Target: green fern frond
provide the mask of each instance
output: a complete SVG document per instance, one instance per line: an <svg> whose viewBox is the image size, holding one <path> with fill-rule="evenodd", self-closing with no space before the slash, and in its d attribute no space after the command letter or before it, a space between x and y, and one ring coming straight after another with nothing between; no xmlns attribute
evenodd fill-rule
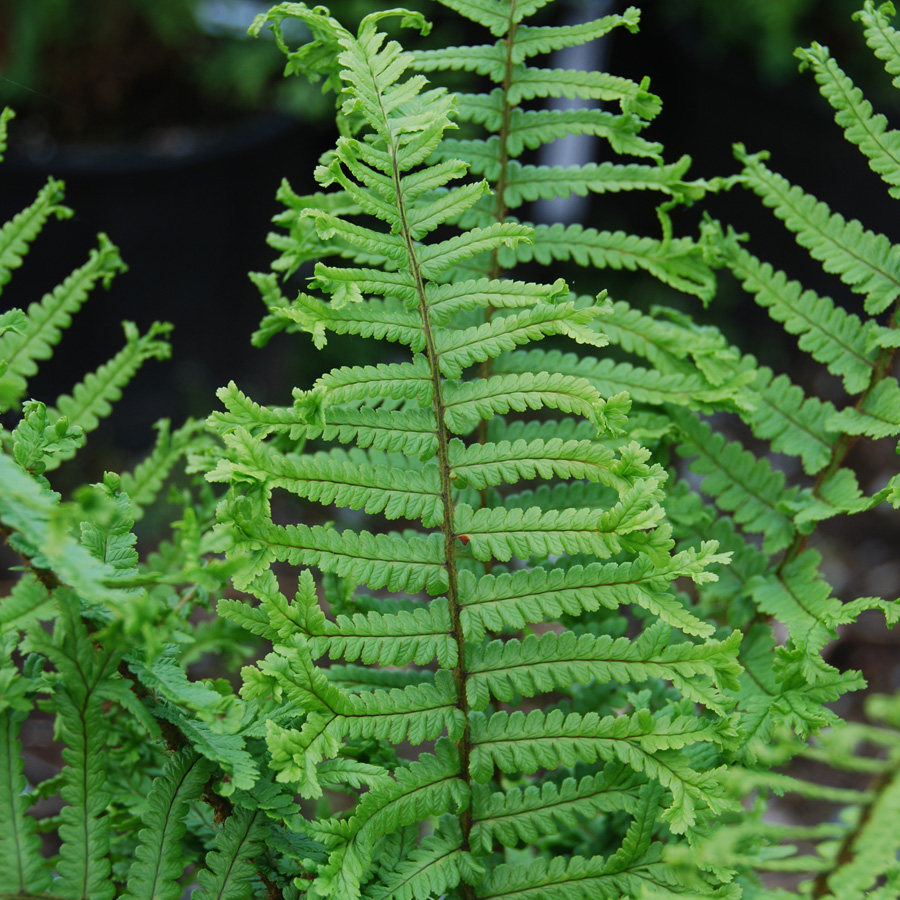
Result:
<svg viewBox="0 0 900 900"><path fill-rule="evenodd" d="M900 198L900 132L888 128L886 118L881 114L873 115L872 106L831 56L827 48L814 42L808 49L799 48L794 53L801 61L801 67L809 66L813 72L823 97L829 102L835 111L835 122L844 129L845 139L858 147L868 159L870 168L878 174L886 184L890 185L888 193L895 198Z"/></svg>
<svg viewBox="0 0 900 900"><path fill-rule="evenodd" d="M366 891L369 900L410 900L423 896L439 896L456 887L464 873L469 876L467 880L471 881L481 873L480 868L467 852L462 849L462 834L457 820L449 816L443 816L440 822L439 830L425 838L396 866L383 876L383 882Z"/></svg>
<svg viewBox="0 0 900 900"><path fill-rule="evenodd" d="M163 419L156 423L157 437L153 450L132 471L122 475L120 484L122 492L128 495L131 505L132 516L136 520L142 518L145 508L153 503L160 491L167 477L179 459L184 456L188 449L196 446L195 439L203 427L203 422L189 419L182 427L171 432L169 420Z"/></svg>
<svg viewBox="0 0 900 900"><path fill-rule="evenodd" d="M265 739L264 759L286 790L324 801L326 787L350 793L348 813L304 822L301 829L327 847L327 859L306 862L310 893L324 898L417 897L434 890L481 896L491 862L483 834L473 845L472 785L492 782L497 767L523 780L499 779L490 790L525 788L535 770L579 764L579 788L566 772L547 774L561 789L560 822L576 822L605 805L593 763L615 759L633 826L616 820L610 840L619 870L647 858L663 790L674 793L663 819L680 833L726 807L718 773L699 761L734 743L729 720L739 634L721 641L671 584L681 575L704 584L727 558L712 542L676 553L662 509L664 469L624 433L632 398L577 374L548 369L561 355L516 350L553 334L599 348L606 300L572 296L562 278L542 285L503 277L536 236L535 228L494 213L539 180L570 182L567 191L654 187L684 203L700 197L708 185L685 182L687 160L668 166L600 166L573 173L506 165L499 150L537 145L562 130L603 136L614 147L655 158L659 149L638 135L659 105L643 84L583 72L533 81L522 61L557 45L584 43L618 25L636 27L637 10L581 26L544 28L523 23L543 2L509 5L449 0L502 38L494 47L409 55L375 29L381 14L366 17L354 36L323 10L282 3L269 17L282 44L282 21L294 15L309 27L313 40L289 55L289 68L324 78L339 91L343 137L314 173L331 194L302 198L286 190L278 273L315 260L309 292L289 303L272 275L255 277L269 311L258 339L280 330L310 334L318 347L330 331L395 342L397 354L389 363L335 367L307 390L294 389L294 406L263 409L231 386L221 394L228 410L210 419L226 447L220 458L197 454L210 479L231 485L219 512L219 535L245 567L234 582L259 599L259 607L223 599L220 613L273 643L271 654L245 671L242 698L256 710L246 736ZM551 728L513 759L478 731L492 696L510 701L562 686L569 698L574 741L553 741L562 711L540 713ZM273 507L281 490L337 507L410 520L410 530L374 533L336 515L337 526L273 521ZM570 92L618 100L623 114L520 115L510 110L510 86L525 97ZM709 390L709 405L731 402L751 376L713 363L696 375L689 355L672 352L670 378ZM666 276L712 287L712 275L696 242L673 240L609 239L636 257L682 255L692 261ZM409 69L455 67L497 74L503 95L453 97ZM500 130L485 141L446 140L457 105L472 123ZM660 621L642 641L622 641L621 605ZM509 630L562 618L561 636L518 639ZM631 679L653 685L634 700L635 715L616 717L608 703L622 704ZM302 568L295 599L289 601L273 563ZM603 733L633 721L635 752ZM377 767L367 780L349 768L345 785L337 763L351 760ZM394 747L432 742L436 753L399 758ZM705 639L665 645L669 624ZM435 837L417 840L418 824L440 816ZM638 422L656 434L672 426L643 412ZM479 175L506 179L490 198ZM605 718L580 712L600 694ZM532 823L557 821L539 811L528 793ZM356 447L308 447L309 440L339 441ZM316 665L323 655L348 660L349 666ZM324 600L305 566L323 573ZM694 699L708 706L703 718L687 714ZM523 566L509 574L498 563L514 559ZM512 21L522 44L506 36Z"/></svg>
<svg viewBox="0 0 900 900"><path fill-rule="evenodd" d="M773 320L783 323L785 330L799 337L798 346L828 368L831 373L842 378L847 392L851 394L862 393L871 380L877 356L871 345L871 322L862 323L857 316L847 313L827 298L805 289L796 281L788 280L785 274L760 261L741 246L733 231L724 236L719 228L706 232L716 250L736 276L741 279L745 290L754 295L757 303L767 309Z"/></svg>
<svg viewBox="0 0 900 900"><path fill-rule="evenodd" d="M0 112L0 160L1 162L7 149L8 127L9 121L15 117L15 112L8 107L4 107Z"/></svg>
<svg viewBox="0 0 900 900"><path fill-rule="evenodd" d="M877 58L883 61L886 71L895 77L893 81L894 87L900 87L900 55L897 48L897 31L889 24L889 17L896 13L892 3L885 2L876 7L873 0L865 0L863 9L854 14L854 18L863 24L866 42Z"/></svg>
<svg viewBox="0 0 900 900"><path fill-rule="evenodd" d="M253 878L256 872L256 866L253 861L265 840L265 817L263 813L245 808L237 808L225 821L222 831L216 837L215 848L206 855L206 867L198 872L197 877L200 887L191 895L199 900L246 900L254 894Z"/></svg>
<svg viewBox="0 0 900 900"><path fill-rule="evenodd" d="M766 154L748 155L741 144L735 146L735 155L744 165L742 182L755 192L796 237L797 242L822 264L826 272L837 274L855 293L865 294L865 310L873 315L883 312L900 294L900 251L886 236L866 230L858 220L846 221L840 214L832 213L828 206L766 167L762 161Z"/></svg>
<svg viewBox="0 0 900 900"><path fill-rule="evenodd" d="M100 419L109 415L112 410L111 404L120 399L122 390L144 362L150 359L168 359L171 353L170 345L164 336L172 329L168 323L154 323L144 335L140 335L135 325L130 322L123 322L127 344L108 362L101 366L73 388L71 395L61 395L56 402L59 412L66 417L71 427L79 427L88 433L96 428ZM57 454L52 461L57 466L66 454Z"/></svg>
<svg viewBox="0 0 900 900"><path fill-rule="evenodd" d="M0 229L0 290L10 281L12 271L20 266L32 243L41 231L52 215L61 220L67 218L73 214L72 210L60 204L64 194L64 186L62 182L49 178L47 183L39 192L34 202L3 225ZM5 147L6 124L12 116L8 109L3 110L3 142Z"/></svg>
<svg viewBox="0 0 900 900"><path fill-rule="evenodd" d="M72 315L82 306L92 288L100 281L107 287L116 273L125 269L117 249L102 233L99 237L99 248L91 252L88 262L68 276L64 281L38 303L33 303L28 307L28 326L20 331L8 331L0 337L0 360L5 360L8 365L7 371L0 379L0 408L8 408L19 400L26 389L27 381L38 369L35 361L49 358L53 347L60 339L62 330L70 324Z"/></svg>
<svg viewBox="0 0 900 900"><path fill-rule="evenodd" d="M187 749L173 755L162 774L155 779L148 801L148 809L135 851L135 860L130 869L125 897L129 900L176 900L183 892L178 880L184 873L185 863L181 841L186 831L185 819L190 802L199 796L212 771L212 767L206 760Z"/></svg>
<svg viewBox="0 0 900 900"><path fill-rule="evenodd" d="M51 874L42 857L40 837L37 833L37 821L26 813L26 783L23 771L24 760L19 734L22 725L27 716L27 711L6 708L0 711L0 790L0 819L5 823L0 838L0 893L12 896L31 896L40 894L50 886Z"/></svg>
<svg viewBox="0 0 900 900"><path fill-rule="evenodd" d="M77 598L69 592L57 591L65 630L56 643L32 632L29 640L33 647L48 657L59 673L53 683L52 702L59 718L61 733L66 745L62 753L64 763L61 796L65 804L60 814L59 836L62 842L53 893L68 900L112 900L116 888L110 877L110 817L107 809L111 798L106 776L106 750L107 730L104 726L104 701L122 654L112 649L95 647L79 618Z"/></svg>

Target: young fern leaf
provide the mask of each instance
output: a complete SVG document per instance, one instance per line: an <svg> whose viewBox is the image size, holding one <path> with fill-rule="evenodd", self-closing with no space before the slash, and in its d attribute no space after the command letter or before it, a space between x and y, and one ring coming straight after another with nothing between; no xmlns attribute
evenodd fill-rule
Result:
<svg viewBox="0 0 900 900"><path fill-rule="evenodd" d="M265 763L289 792L325 801L327 788L340 785L353 799L345 815L291 825L328 849L297 885L322 898L417 898L439 891L464 900L489 894L496 840L548 821L579 822L625 791L633 825L613 828L608 845L620 855L587 862L621 880L635 861L650 859L653 826L661 817L676 834L731 806L719 786L720 772L694 766L694 753L733 745L726 692L735 688L738 635L704 643L668 641L665 623L634 642L623 637L615 610L632 605L691 635L714 636L670 587L675 576L708 580L707 566L725 560L713 543L675 556L660 504L664 473L638 445L619 439L632 400L594 385L589 376L544 367L552 352L527 358L517 348L556 334L598 348L606 302L571 297L563 280L540 284L504 278L498 261L528 245L536 229L489 213L495 200L478 179L459 183L478 163L455 158L456 143L446 140L456 100L409 70L415 60L376 29L381 18L395 15L420 28L422 19L401 9L367 16L353 35L321 9L283 3L269 15L283 44L282 22L292 16L307 24L313 40L289 55L289 65L339 88L343 135L314 175L328 195L283 194L291 209L276 271L292 271L299 261L317 261L309 290L290 303L270 275L255 278L270 312L263 335L285 325L323 345L329 332L394 341L398 353L387 363L339 366L295 394L293 407L261 408L232 385L219 394L228 409L209 420L227 447L221 459L207 461L209 479L232 487L219 512L230 555L248 561L237 583L259 598L258 608L223 600L221 613L271 642L273 651L243 674L254 739L265 737ZM506 23L497 46L458 54L465 65L491 68L510 45L523 94L529 90L526 58L636 23L636 11L571 28L519 27L517 46L506 40L509 21L524 22L541 3L501 4ZM529 791L527 817L517 826L479 826L474 791L521 793L541 768L554 770L559 812L542 811ZM653 170L638 166L587 170L567 179L593 187L655 186L683 199L698 196L680 164ZM273 520L273 502L282 490L315 502L382 516L370 532L345 519L333 526ZM579 91L619 97L624 114L602 127L634 135L656 99L626 80L586 77ZM579 710L594 689L621 696L632 681L651 684L628 716ZM539 489L512 493L515 482L560 479L559 491L575 503L554 506ZM296 599L288 601L271 565L277 560L301 569ZM509 630L561 619L559 637L511 637ZM495 6L453 0L458 7L499 27ZM525 717L514 709L525 694L548 706ZM554 709L553 695L562 686L579 712ZM323 572L329 616L321 606L311 572ZM709 274L692 247L682 243L700 279ZM437 819L434 836L417 841L418 823ZM324 439L358 446L320 449L305 442ZM366 782L350 764L378 763ZM324 655L356 665L319 666ZM699 717L686 711L694 700L707 710ZM415 65L447 60L425 54ZM356 588L390 592L374 599ZM496 359L513 361L492 375ZM585 633L570 630L583 616ZM533 140L523 123L522 146ZM386 530L401 518L403 531Z"/></svg>

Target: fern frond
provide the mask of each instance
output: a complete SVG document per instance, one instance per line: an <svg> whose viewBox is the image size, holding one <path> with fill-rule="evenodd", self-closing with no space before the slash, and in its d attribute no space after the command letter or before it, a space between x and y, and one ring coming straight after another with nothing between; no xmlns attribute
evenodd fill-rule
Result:
<svg viewBox="0 0 900 900"><path fill-rule="evenodd" d="M894 87L900 87L900 55L897 48L897 31L890 25L888 17L895 13L892 3L882 3L877 8L872 0L865 0L863 9L854 14L854 18L863 24L866 42L876 57L884 62L885 70L894 77L893 81Z"/></svg>
<svg viewBox="0 0 900 900"><path fill-rule="evenodd" d="M882 312L900 295L900 248L892 244L886 236L865 230L858 220L846 221L840 214L832 213L828 206L766 167L763 161L765 154L748 155L741 145L735 145L735 156L744 164L743 183L754 191L795 236L798 243L807 249L814 258L821 262L826 272L837 274L854 292L866 295L865 308L872 316Z"/></svg>
<svg viewBox="0 0 900 900"><path fill-rule="evenodd" d="M895 198L900 198L900 132L888 128L887 119L881 114L874 115L871 105L829 53L828 48L815 42L808 48L798 48L794 55L801 60L801 67L809 66L813 71L821 93L835 111L835 121L844 131L845 139L858 147L867 158L871 169L878 174L889 187L888 193Z"/></svg>
<svg viewBox="0 0 900 900"><path fill-rule="evenodd" d="M15 117L15 113L10 107L4 107L0 112L0 161L2 161L7 148L7 139L8 125L9 121Z"/></svg>
<svg viewBox="0 0 900 900"><path fill-rule="evenodd" d="M706 232L715 249L743 284L744 289L754 295L757 303L766 308L773 320L783 323L786 332L800 336L798 346L828 368L831 373L842 378L848 394L856 394L865 390L871 379L877 356L871 345L871 322L862 323L858 317L836 306L830 298L820 296L787 277L783 272L774 270L768 263L762 263L739 244L736 236L731 230L726 236L717 228Z"/></svg>
<svg viewBox="0 0 900 900"><path fill-rule="evenodd" d="M11 279L13 270L21 266L24 255L28 252L29 246L36 238L52 215L61 220L73 216L73 211L61 204L64 194L64 184L51 178L40 190L34 202L24 210L17 214L0 228L0 291ZM3 138L5 147L6 124L12 116L8 109L3 110Z"/></svg>
<svg viewBox="0 0 900 900"><path fill-rule="evenodd" d="M26 388L26 382L38 369L35 361L49 358L53 346L59 341L62 331L70 324L72 316L86 300L91 289L100 281L107 287L116 273L125 269L117 248L101 233L98 249L91 252L87 263L77 269L40 301L29 305L27 327L19 331L8 331L0 337L0 360L6 360L8 367L6 373L0 377L0 408L7 408L19 400Z"/></svg>
<svg viewBox="0 0 900 900"><path fill-rule="evenodd" d="M134 854L135 860L130 869L125 897L129 900L176 900L182 894L182 886L177 882L184 872L185 862L181 840L186 830L185 820L190 802L199 796L212 771L212 765L187 748L172 756L162 774L155 779L148 801L148 809Z"/></svg>
<svg viewBox="0 0 900 900"><path fill-rule="evenodd" d="M111 404L120 398L122 390L144 362L150 359L167 359L171 353L171 347L165 337L172 328L168 323L155 323L142 336L132 322L124 322L126 345L110 361L101 366L73 388L71 395L61 395L56 402L59 412L66 417L71 427L78 426L88 433L96 428L100 419L109 415L112 409ZM54 457L54 461L62 462L63 454Z"/></svg>
<svg viewBox="0 0 900 900"><path fill-rule="evenodd" d="M256 873L256 867L253 862L265 840L265 817L262 812L239 807L226 819L222 831L216 836L215 848L206 855L206 867L198 872L197 877L200 887L191 895L199 900L247 900L254 892L253 877Z"/></svg>
<svg viewBox="0 0 900 900"><path fill-rule="evenodd" d="M153 503L172 469L180 458L195 445L195 439L203 427L203 422L189 419L184 425L174 431L170 431L170 420L164 419L156 423L157 437L152 451L130 472L121 475L121 489L128 497L131 502L132 517L136 520L142 518L145 508Z"/></svg>
<svg viewBox="0 0 900 900"><path fill-rule="evenodd" d="M52 642L32 632L31 641L35 649L45 654L60 673L55 681L52 701L57 711L64 741L61 797L65 803L60 814L59 836L62 842L54 893L67 900L94 898L109 900L115 895L115 886L110 877L110 819L107 808L111 799L107 782L105 756L107 730L104 726L103 706L108 682L114 678L122 653L113 649L95 647L79 617L77 598L70 592L57 590L62 622L67 626L61 636Z"/></svg>
<svg viewBox="0 0 900 900"><path fill-rule="evenodd" d="M40 894L50 886L51 873L47 868L41 853L41 843L37 830L37 821L26 813L26 782L23 773L24 760L19 734L22 725L27 716L27 711L7 708L0 710L0 819L4 824L0 838L0 893L12 896L28 896Z"/></svg>

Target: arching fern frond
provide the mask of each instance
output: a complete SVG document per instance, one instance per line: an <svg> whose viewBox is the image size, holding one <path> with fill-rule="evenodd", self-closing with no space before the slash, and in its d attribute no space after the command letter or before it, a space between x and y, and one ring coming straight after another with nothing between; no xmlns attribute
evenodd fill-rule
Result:
<svg viewBox="0 0 900 900"><path fill-rule="evenodd" d="M837 274L855 293L865 294L865 309L872 315L882 312L900 296L900 251L886 236L866 230L858 220L846 221L840 214L832 213L828 206L766 167L763 161L765 154L748 155L740 144L734 149L737 157L744 165L742 182L762 199L796 236L797 241L822 263L826 272Z"/></svg>
<svg viewBox="0 0 900 900"><path fill-rule="evenodd" d="M327 849L327 859L309 859L302 887L321 898L409 898L441 890L469 900L490 890L494 835L580 820L621 795L632 816L609 820L610 871L620 873L651 853L653 824L661 818L680 834L724 808L719 774L693 762L733 743L729 717L739 635L720 637L671 586L676 577L707 581L707 567L727 561L713 542L675 554L662 509L664 470L624 433L632 399L590 368L568 372L559 353L518 350L550 336L601 349L607 300L573 296L560 277L541 283L505 277L504 269L540 253L546 232L508 217L508 206L540 193L654 189L683 203L700 197L707 186L686 181L687 160L657 166L603 164L574 171L513 165L509 155L565 131L603 136L614 147L656 159L659 149L638 135L659 104L643 85L586 72L533 80L526 59L638 23L636 10L570 28L524 24L543 3L497 4L452 0L449 4L495 31L495 45L410 55L376 29L384 15L422 21L400 9L369 16L351 33L322 9L282 3L270 16L281 44L290 16L308 25L313 40L289 54L289 67L326 80L338 93L343 136L314 173L327 195L282 192L288 207L276 273L315 261L308 290L291 302L271 275L254 278L269 309L258 342L281 329L308 334L320 348L330 332L394 342L396 356L375 365L350 360L293 393L293 406L262 408L232 385L220 393L227 409L209 421L226 446L220 459L200 458L210 480L230 485L230 495L219 507L219 533L230 557L245 565L235 583L257 597L259 606L223 599L221 614L273 644L265 660L244 670L244 698L258 710L248 733L265 740L264 763L286 790L326 802L326 788L350 794L346 815L297 823L300 830ZM623 265L657 267L698 293L713 283L697 243L611 235L606 247ZM512 90L524 98L569 92L619 101L622 115L513 113ZM471 797L477 784L527 797L528 813L515 826L479 826ZM410 71L461 67L500 76L496 93L456 98ZM749 377L695 378L688 365L665 374L670 392L708 389L710 404L732 395ZM334 508L335 526L278 513L284 491ZM541 767L559 787L559 811L542 810L527 787ZM515 704L545 693L549 708L522 741ZM457 105L466 119L495 131L485 141L448 139ZM621 608L662 623L634 642L623 639ZM289 602L275 562L299 570L297 596ZM560 633L538 640L513 631L554 621ZM670 625L704 641L666 642ZM378 515L372 527L346 514L348 510ZM634 715L616 716L627 696L634 696ZM405 518L408 531L388 531L383 522ZM319 598L310 568L323 574L324 596ZM434 836L419 839L418 827L433 819ZM627 695L632 681L652 685L640 695ZM376 773L362 779L353 767L372 763ZM553 709L558 688L573 710ZM582 712L597 693L602 714ZM348 661L337 667L316 661L322 656ZM418 749L434 740L435 756ZM579 764L578 783L566 770Z"/></svg>

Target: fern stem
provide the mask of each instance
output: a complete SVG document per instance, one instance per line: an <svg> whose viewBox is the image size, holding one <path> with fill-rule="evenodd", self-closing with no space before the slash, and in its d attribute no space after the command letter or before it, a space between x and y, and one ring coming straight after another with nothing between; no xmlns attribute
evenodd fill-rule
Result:
<svg viewBox="0 0 900 900"><path fill-rule="evenodd" d="M457 646L457 663L452 672L457 694L457 703L466 723L463 733L457 743L460 765L460 774L471 794L471 779L469 771L470 741L470 721L466 689L467 673L465 667L465 641L461 624L459 591L455 541L454 510L449 453L449 437L446 425L441 373L438 364L438 352L430 319L423 277L408 222L397 159L398 149L392 141L391 152L394 189L401 222L401 229L417 294L426 342L426 354L429 362L432 382L432 401L437 437L437 458L440 476L443 516L442 527L445 549L445 564L448 578L447 595L453 636ZM468 850L472 823L470 804L459 816L463 850ZM463 900L474 900L474 888L467 884L463 889Z"/></svg>
<svg viewBox="0 0 900 900"><path fill-rule="evenodd" d="M846 832L834 856L834 865L829 869L821 871L816 875L810 896L815 899L835 896L828 881L831 875L854 858L854 844L860 839L864 839L866 829L872 818L879 799L900 774L900 766L895 765L879 774L874 780L868 792L871 798L860 812L858 821L853 828Z"/></svg>
<svg viewBox="0 0 900 900"><path fill-rule="evenodd" d="M813 494L818 497L822 486L830 476L839 470L861 435L849 434L845 432L841 434L833 446L830 461L817 475L813 488ZM891 370L896 353L896 348L884 348L876 358L873 367L873 373L868 386L859 396L853 408L861 411L870 394ZM776 572L781 573L785 565L802 553L808 543L809 535L797 534L792 543L785 552L777 567ZM895 329L900 323L900 301L897 301L891 315L890 321Z"/></svg>

